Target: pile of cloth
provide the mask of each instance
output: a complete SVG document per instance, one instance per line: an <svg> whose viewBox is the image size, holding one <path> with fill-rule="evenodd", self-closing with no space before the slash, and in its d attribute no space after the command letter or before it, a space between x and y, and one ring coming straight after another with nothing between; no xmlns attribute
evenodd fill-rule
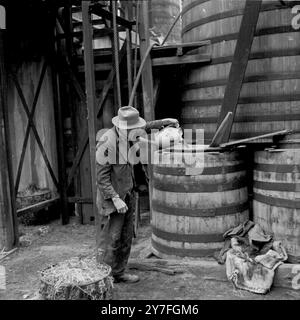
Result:
<svg viewBox="0 0 300 320"><path fill-rule="evenodd" d="M273 239L272 235L266 234L264 230L257 224L248 220L238 226L229 230L223 235L224 239L224 245L218 257L218 263L222 264L226 263L226 273L228 280L232 282L237 288L260 294L264 294L270 291L274 277L276 268L288 258L286 251L281 242Z"/></svg>

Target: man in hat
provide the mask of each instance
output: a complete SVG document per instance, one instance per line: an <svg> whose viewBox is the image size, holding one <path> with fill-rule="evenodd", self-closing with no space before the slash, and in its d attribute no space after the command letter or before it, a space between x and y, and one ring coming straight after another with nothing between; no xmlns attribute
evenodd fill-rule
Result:
<svg viewBox="0 0 300 320"><path fill-rule="evenodd" d="M118 115L112 119L114 127L101 136L97 135L98 144L96 153L97 165L97 205L100 217L99 225L101 229L98 236L97 243L99 250L98 255L101 261L111 266L112 270L112 274L115 282L137 282L140 278L136 275L125 273L125 269L129 258L133 235L133 224L135 204L134 193L134 175L133 166L128 159L128 150L130 147L130 137L132 132L137 129L143 129L147 132L152 129L159 129L165 126L172 125L178 127L178 120L170 118L148 122L141 118L137 109L127 106L119 109ZM107 160L108 155L112 161Z"/></svg>

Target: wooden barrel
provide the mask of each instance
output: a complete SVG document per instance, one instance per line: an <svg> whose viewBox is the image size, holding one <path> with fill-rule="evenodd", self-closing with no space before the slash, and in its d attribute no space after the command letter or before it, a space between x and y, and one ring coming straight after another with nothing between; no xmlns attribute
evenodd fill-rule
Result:
<svg viewBox="0 0 300 320"><path fill-rule="evenodd" d="M160 257L189 257L196 258L206 256L211 256L222 248L224 232L248 219L248 196L246 182L246 173L241 156L237 152L227 153L211 152L193 153L184 149L184 155L187 165L181 161L181 149L173 152L163 151L159 163L153 166L152 223L152 249L154 254ZM203 172L197 172L189 160L193 157L203 164Z"/></svg>
<svg viewBox="0 0 300 320"><path fill-rule="evenodd" d="M163 37L165 37L174 20L180 11L180 4L181 0L151 0L149 3L149 11L150 17L151 29L154 33L159 34ZM174 27L173 31L170 34L166 43L181 43L181 21L179 20Z"/></svg>
<svg viewBox="0 0 300 320"><path fill-rule="evenodd" d="M300 149L282 149L273 151L257 151L255 155L254 180L254 192L253 209L254 221L264 228L266 232L274 234L275 240L282 240L288 254L290 262L296 263L300 263Z"/></svg>
<svg viewBox="0 0 300 320"><path fill-rule="evenodd" d="M294 1L269 1L263 0L240 97L230 140L240 139L284 129L300 129L300 113L299 109L300 91L300 33L292 27L291 21L295 15L290 8L294 6ZM197 65L190 67L184 79L182 102L182 122L185 128L203 128L205 132L205 139L208 144L216 131L218 119L230 70L246 0L183 0L182 36L183 42L191 42L203 40L211 40L212 62L206 65Z"/></svg>

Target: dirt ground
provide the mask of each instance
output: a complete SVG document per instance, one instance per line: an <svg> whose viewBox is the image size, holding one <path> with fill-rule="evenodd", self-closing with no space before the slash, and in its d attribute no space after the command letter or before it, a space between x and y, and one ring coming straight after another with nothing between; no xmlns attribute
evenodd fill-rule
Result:
<svg viewBox="0 0 300 320"><path fill-rule="evenodd" d="M24 300L38 299L39 280L38 271L42 270L48 266L77 255L89 253L93 254L95 239L95 231L93 226L89 225L79 225L75 218L68 225L62 226L59 221L54 221L48 225L45 234L41 234L40 230L41 226L27 227L21 227L21 233L30 234L32 243L26 247L22 247L5 259L1 261L1 265L6 266L7 280L7 289L0 291L0 300L9 300L13 299ZM176 275L168 275L153 271L137 271L133 270L132 272L139 275L141 279L137 284L115 284L115 299L139 299L146 300L165 299L176 300L195 299L200 300L205 299L214 300L218 299L243 300L271 300L275 299L294 300L299 300L300 296L299 292L278 288L272 288L271 292L266 295L259 295L240 290L235 289L231 283L208 280L204 280L205 276L205 269L202 276L200 272L196 275L188 271L182 274ZM132 253L132 257L137 257L140 251L144 248L145 244L150 237L150 231L149 224L144 222L144 224L139 230L138 239L135 238Z"/></svg>

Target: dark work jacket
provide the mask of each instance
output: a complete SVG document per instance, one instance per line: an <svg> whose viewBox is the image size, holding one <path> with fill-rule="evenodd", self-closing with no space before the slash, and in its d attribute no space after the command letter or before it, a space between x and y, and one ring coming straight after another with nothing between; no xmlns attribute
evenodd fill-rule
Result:
<svg viewBox="0 0 300 320"><path fill-rule="evenodd" d="M127 162L127 155L119 152L119 144L120 140L115 127L114 127L105 133L105 139L101 139L107 149L107 153L109 152L116 155L117 164L112 164L108 163L104 164L99 164L97 158L99 155L101 147L101 143L97 145L96 158L97 186L97 204L99 215L108 215L116 211L112 199L114 196L119 195L121 199L125 200L126 194L131 193L134 187L134 180L133 165ZM147 133L152 129L159 129L164 125L168 125L163 122L165 120L155 120L147 123L145 130ZM122 159L124 164L119 164L119 159Z"/></svg>

